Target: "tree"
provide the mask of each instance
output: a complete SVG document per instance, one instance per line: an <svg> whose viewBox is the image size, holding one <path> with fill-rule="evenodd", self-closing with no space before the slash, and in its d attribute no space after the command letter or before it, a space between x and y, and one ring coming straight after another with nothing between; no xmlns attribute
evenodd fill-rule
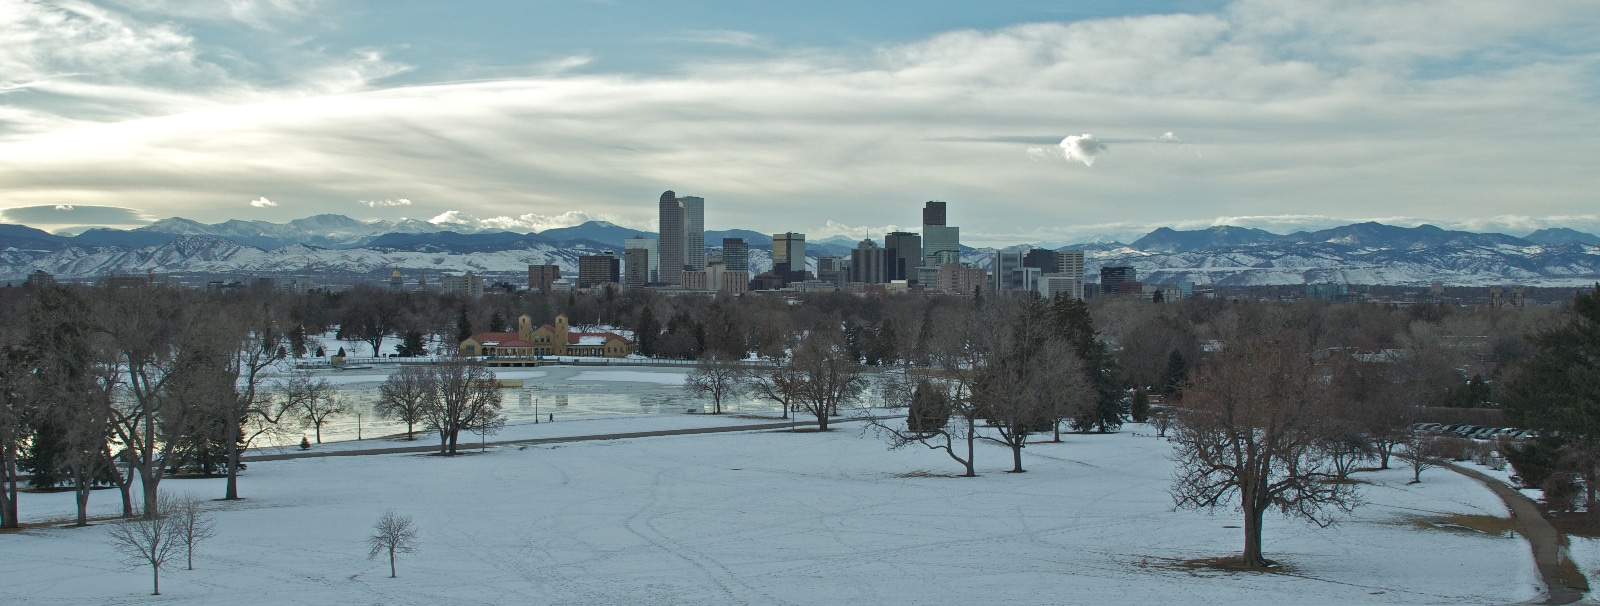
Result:
<svg viewBox="0 0 1600 606"><path fill-rule="evenodd" d="M391 569L391 578L396 578L395 555L403 553L414 553L420 546L417 527L410 516L399 515L392 510L386 510L374 525L372 535L368 537L369 559L387 553Z"/></svg>
<svg viewBox="0 0 1600 606"><path fill-rule="evenodd" d="M861 363L848 355L847 347L838 330L828 331L812 331L799 342L790 365L791 378L794 382L795 396L793 403L797 405L797 410L804 410L816 417L819 431L827 431L829 417L838 414L841 407L856 402L865 390L867 383Z"/></svg>
<svg viewBox="0 0 1600 606"><path fill-rule="evenodd" d="M1413 471L1414 478L1411 483L1420 483L1421 472L1436 465L1434 454L1436 440L1425 432L1416 430L1411 430L1404 444L1405 448L1400 451L1401 458L1407 462Z"/></svg>
<svg viewBox="0 0 1600 606"><path fill-rule="evenodd" d="M399 372L390 375L379 387L379 396L373 408L375 413L386 418L405 422L407 426L406 439L413 441L415 425L424 421L426 408L429 400L436 397L436 378L433 372L423 366L402 366Z"/></svg>
<svg viewBox="0 0 1600 606"><path fill-rule="evenodd" d="M203 501L193 495L186 494L173 500L173 505L167 508L174 524L174 540L184 548L187 561L187 569L193 570L194 549L202 542L215 536L215 521L202 507Z"/></svg>
<svg viewBox="0 0 1600 606"><path fill-rule="evenodd" d="M278 391L283 401L283 408L292 412L301 422L303 427L315 428L316 443L321 444L320 430L329 419L349 412L350 408L340 396L334 385L325 379L315 378L305 371L295 371L279 382Z"/></svg>
<svg viewBox="0 0 1600 606"><path fill-rule="evenodd" d="M238 473L242 467L241 456L259 436L275 431L288 407L279 405L263 386L265 370L285 357L288 339L271 307L248 308L236 320L249 330L235 332L231 360L226 372L235 387L221 398L224 425L232 435L226 439L227 477L224 500L238 500Z"/></svg>
<svg viewBox="0 0 1600 606"><path fill-rule="evenodd" d="M183 545L179 537L179 516L163 514L159 512L176 510L180 508L171 496L162 496L158 510L146 510L141 517L121 521L110 526L108 532L112 547L126 557L130 564L137 566L149 565L153 574L153 595L160 595L160 573L163 566L178 554Z"/></svg>
<svg viewBox="0 0 1600 606"><path fill-rule="evenodd" d="M648 357L654 357L658 352L658 344L661 328L659 323L650 307L646 306L640 313L635 332L638 354Z"/></svg>
<svg viewBox="0 0 1600 606"><path fill-rule="evenodd" d="M469 318L467 307L463 306L459 308L456 334L458 343L470 339L474 333L472 325Z"/></svg>
<svg viewBox="0 0 1600 606"><path fill-rule="evenodd" d="M480 362L463 356L451 356L432 367L435 374L433 396L428 399L424 408L424 419L429 429L437 432L440 438L440 454L457 455L458 436L462 430L486 434L492 433L505 424L499 411L502 407L501 389L492 372Z"/></svg>
<svg viewBox="0 0 1600 606"><path fill-rule="evenodd" d="M789 418L790 410L797 410L797 402L801 394L802 379L798 372L784 360L776 359L770 369L750 368L744 378L745 393L753 397L769 400L780 405L783 418Z"/></svg>
<svg viewBox="0 0 1600 606"><path fill-rule="evenodd" d="M397 348L397 355L401 357L417 357L426 355L426 344L422 333L417 330L410 330L405 332L402 342Z"/></svg>
<svg viewBox="0 0 1600 606"><path fill-rule="evenodd" d="M1093 405L1084 407L1071 421L1072 426L1079 431L1096 430L1102 432L1115 431L1122 424L1122 391L1118 384L1115 360L1104 341L1097 338L1088 309L1082 300L1060 294L1052 304L1050 311L1056 332L1070 343L1082 362L1082 370L1088 383Z"/></svg>
<svg viewBox="0 0 1600 606"><path fill-rule="evenodd" d="M1355 491L1350 483L1337 482L1319 448L1323 419L1321 377L1304 348L1287 333L1277 333L1285 338L1274 342L1255 336L1248 339L1238 335L1199 367L1186 390L1172 438L1178 467L1170 491L1179 508L1210 509L1232 506L1235 494L1245 517L1242 565L1253 569L1270 565L1262 551L1263 514L1274 507L1287 516L1300 517L1324 526L1334 523L1328 508L1348 511L1355 503Z"/></svg>
<svg viewBox="0 0 1600 606"><path fill-rule="evenodd" d="M1148 420L1150 404L1148 393L1144 387L1140 386L1135 388L1130 408L1130 418L1137 423L1143 423Z"/></svg>
<svg viewBox="0 0 1600 606"><path fill-rule="evenodd" d="M1575 469L1585 485L1587 510L1593 516L1600 516L1600 505L1596 498L1600 480L1600 469L1586 462L1600 460L1588 453L1600 452L1600 283L1593 292L1575 296L1568 316L1562 325L1533 335L1530 339L1539 352L1524 362L1505 386L1502 397L1507 420L1520 426L1537 429L1543 434L1561 436L1566 460L1585 463Z"/></svg>
<svg viewBox="0 0 1600 606"><path fill-rule="evenodd" d="M708 352L701 356L695 367L686 375L684 387L690 395L710 397L713 403L713 414L722 414L722 400L735 396L740 390L744 373L743 365L714 352Z"/></svg>
<svg viewBox="0 0 1600 606"><path fill-rule="evenodd" d="M975 441L978 435L976 424L977 411L963 382L944 378L927 371L916 371L904 366L900 372L883 383L884 402L907 407L907 414L904 420L872 418L868 422L887 439L891 450L919 444L933 450L943 451L964 469L963 477L975 477ZM957 449L963 442L965 446L964 452Z"/></svg>
<svg viewBox="0 0 1600 606"><path fill-rule="evenodd" d="M1056 336L1047 313L1048 304L1034 292L1016 297L998 297L979 313L970 345L980 354L974 361L971 389L973 401L979 406L978 414L995 430L980 437L1007 446L1013 453L1013 473L1025 472L1020 455L1030 434L1051 430L1063 415L1060 404L1072 394L1083 391L1083 374L1079 360L1069 344Z"/></svg>

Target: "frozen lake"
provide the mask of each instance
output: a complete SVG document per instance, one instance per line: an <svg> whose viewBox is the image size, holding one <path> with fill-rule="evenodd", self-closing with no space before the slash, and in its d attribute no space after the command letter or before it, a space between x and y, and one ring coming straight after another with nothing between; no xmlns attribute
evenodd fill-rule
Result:
<svg viewBox="0 0 1600 606"><path fill-rule="evenodd" d="M600 367L550 366L536 369L508 368L494 370L498 379L524 381L524 387L502 389L503 413L509 423L530 423L555 416L556 420L622 415L660 414L683 415L689 411L712 412L710 399L688 395L682 386L689 369L672 367ZM360 436L367 439L405 432L405 425L378 418L372 411L381 384L399 366L381 366L368 369L315 371L317 376L335 384L353 409L349 415L333 419L322 431L323 442L353 440ZM769 401L735 396L723 403L723 413L768 415L780 413L779 406ZM261 445L298 443L303 436L316 440L312 429L299 430L297 422L290 421L283 424L288 431L275 442L268 440ZM878 402L877 391L869 389L863 401L871 405Z"/></svg>

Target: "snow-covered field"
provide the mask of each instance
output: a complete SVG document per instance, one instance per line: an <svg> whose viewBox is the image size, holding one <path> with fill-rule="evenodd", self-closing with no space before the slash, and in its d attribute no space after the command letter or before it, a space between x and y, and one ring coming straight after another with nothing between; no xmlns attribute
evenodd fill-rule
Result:
<svg viewBox="0 0 1600 606"><path fill-rule="evenodd" d="M1283 573L1249 574L1185 569L1178 561L1235 554L1242 542L1237 515L1173 511L1166 492L1171 472L1167 443L1132 431L1109 435L1067 436L1065 443L1029 445L1024 461L1029 473L1009 475L1006 450L982 446L979 478L932 477L955 469L944 455L923 450L886 451L882 442L847 423L831 433L751 432L575 443L450 458L410 455L319 458L253 463L242 479L243 502L215 503L219 537L201 547L195 572L176 567L163 576L163 597L149 597L149 570L123 567L106 542L104 528L42 528L0 536L0 604L482 604L996 604L1000 603L1265 604L1515 603L1539 597L1540 585L1527 544L1519 539L1416 524L1454 514L1506 515L1505 509L1487 488L1447 470L1431 470L1414 486L1406 469L1360 474L1368 503L1340 525L1326 529L1270 516L1266 531L1268 556L1288 564ZM400 559L398 579L388 579L386 562L367 559L364 539L377 516L389 507L415 518L423 534L420 553ZM21 510L32 521L70 516L70 494L25 494ZM221 480L167 480L163 490L220 496ZM113 491L96 492L93 510L104 515L118 507ZM628 417L589 421L597 430L632 431Z"/></svg>

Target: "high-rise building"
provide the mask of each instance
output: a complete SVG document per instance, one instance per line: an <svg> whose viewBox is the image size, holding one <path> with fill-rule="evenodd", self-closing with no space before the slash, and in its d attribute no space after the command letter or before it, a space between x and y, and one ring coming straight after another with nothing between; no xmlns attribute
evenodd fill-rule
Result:
<svg viewBox="0 0 1600 606"><path fill-rule="evenodd" d="M748 244L741 238L723 238L722 243L722 262L726 271L748 271Z"/></svg>
<svg viewBox="0 0 1600 606"><path fill-rule="evenodd" d="M1003 249L995 252L991 266L992 274L992 282L990 287L993 291L1021 289L1025 287L1020 271L1025 268L1024 261L1027 255L1028 249L1027 245L1013 248Z"/></svg>
<svg viewBox="0 0 1600 606"><path fill-rule="evenodd" d="M442 276L441 281L441 293L461 297L474 299L481 298L484 292L483 277L475 275L471 272L467 272L464 276Z"/></svg>
<svg viewBox="0 0 1600 606"><path fill-rule="evenodd" d="M683 211L684 249L684 270L697 270L704 269L706 264L705 256L706 250L704 235L704 199L696 196L686 196L677 198Z"/></svg>
<svg viewBox="0 0 1600 606"><path fill-rule="evenodd" d="M1084 278L1085 262L1085 252L1080 249L1057 250L1055 257L1056 263L1053 273L1075 276L1080 280Z"/></svg>
<svg viewBox="0 0 1600 606"><path fill-rule="evenodd" d="M24 284L25 287L37 290L42 290L52 288L56 286L56 282L55 277L51 274L42 270L38 270L28 275Z"/></svg>
<svg viewBox="0 0 1600 606"><path fill-rule="evenodd" d="M1134 267L1128 266L1107 266L1100 269L1101 292L1107 294L1118 294L1120 284L1137 282L1137 273Z"/></svg>
<svg viewBox="0 0 1600 606"><path fill-rule="evenodd" d="M624 255L624 283L630 288L637 288L649 283L650 256L648 248L639 247L637 248L625 248Z"/></svg>
<svg viewBox="0 0 1600 606"><path fill-rule="evenodd" d="M685 242L685 217L684 210L674 191L668 190L661 194L659 201L659 227L660 231L659 250L659 277L661 282L669 284L681 284L683 270L687 260Z"/></svg>
<svg viewBox="0 0 1600 606"><path fill-rule="evenodd" d="M919 279L917 268L922 266L921 237L918 233L904 232L891 232L885 236L884 248L888 250L886 262L890 264L890 280L905 280L916 283Z"/></svg>
<svg viewBox="0 0 1600 606"><path fill-rule="evenodd" d="M647 265L644 269L644 283L655 283L662 282L659 275L660 267L660 257L659 240L652 238L640 237L624 239L624 245L625 257L627 249L645 249L648 253ZM626 272L632 269L625 269Z"/></svg>
<svg viewBox="0 0 1600 606"><path fill-rule="evenodd" d="M865 239L858 244L857 248L851 251L851 262L852 282L857 282L869 284L879 284L889 282L887 275L888 263L887 249L879 248L873 240Z"/></svg>
<svg viewBox="0 0 1600 606"><path fill-rule="evenodd" d="M579 272L577 288L581 289L604 285L604 284L620 282L620 260L609 251L599 255L585 255L579 257Z"/></svg>
<svg viewBox="0 0 1600 606"><path fill-rule="evenodd" d="M805 243L805 235L800 233L787 232L780 234L773 234L773 249L774 273L784 278L785 282L792 281L801 281L806 268ZM792 276L802 276L796 279Z"/></svg>
<svg viewBox="0 0 1600 606"><path fill-rule="evenodd" d="M945 226L947 218L946 202L940 201L928 201L923 210L923 219L922 224L925 226Z"/></svg>
<svg viewBox="0 0 1600 606"><path fill-rule="evenodd" d="M560 278L560 268L556 265L528 265L528 289L547 293L551 291L551 284Z"/></svg>
<svg viewBox="0 0 1600 606"><path fill-rule="evenodd" d="M1040 248L1036 248L1028 251L1024 257L1023 262L1023 267L1038 268L1045 272L1054 272L1057 264L1057 255L1056 251Z"/></svg>
<svg viewBox="0 0 1600 606"><path fill-rule="evenodd" d="M849 281L849 270L850 264L848 260L838 256L826 256L818 258L817 280L837 286L841 286Z"/></svg>
<svg viewBox="0 0 1600 606"><path fill-rule="evenodd" d="M938 291L950 294L971 295L983 288L988 274L981 268L969 268L957 263L947 263L940 266L937 270L937 277L935 282Z"/></svg>

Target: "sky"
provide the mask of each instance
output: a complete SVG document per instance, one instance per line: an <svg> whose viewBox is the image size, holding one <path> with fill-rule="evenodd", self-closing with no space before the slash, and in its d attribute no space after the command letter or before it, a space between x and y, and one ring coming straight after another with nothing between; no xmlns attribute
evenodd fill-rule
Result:
<svg viewBox="0 0 1600 606"><path fill-rule="evenodd" d="M168 217L283 221L327 212L365 219L453 220L523 232L601 220L652 230L662 190L706 198L706 228L855 236L917 226L925 200L946 200L964 244L1073 243L1098 236L1128 240L1161 225L1187 230L1228 223L1285 233L1368 220L1522 235L1552 225L1600 233L1600 36L1600 4L1588 0L1110 1L818 1L518 0L444 3L404 0L0 0L0 219L53 230L89 225L131 227Z"/></svg>

